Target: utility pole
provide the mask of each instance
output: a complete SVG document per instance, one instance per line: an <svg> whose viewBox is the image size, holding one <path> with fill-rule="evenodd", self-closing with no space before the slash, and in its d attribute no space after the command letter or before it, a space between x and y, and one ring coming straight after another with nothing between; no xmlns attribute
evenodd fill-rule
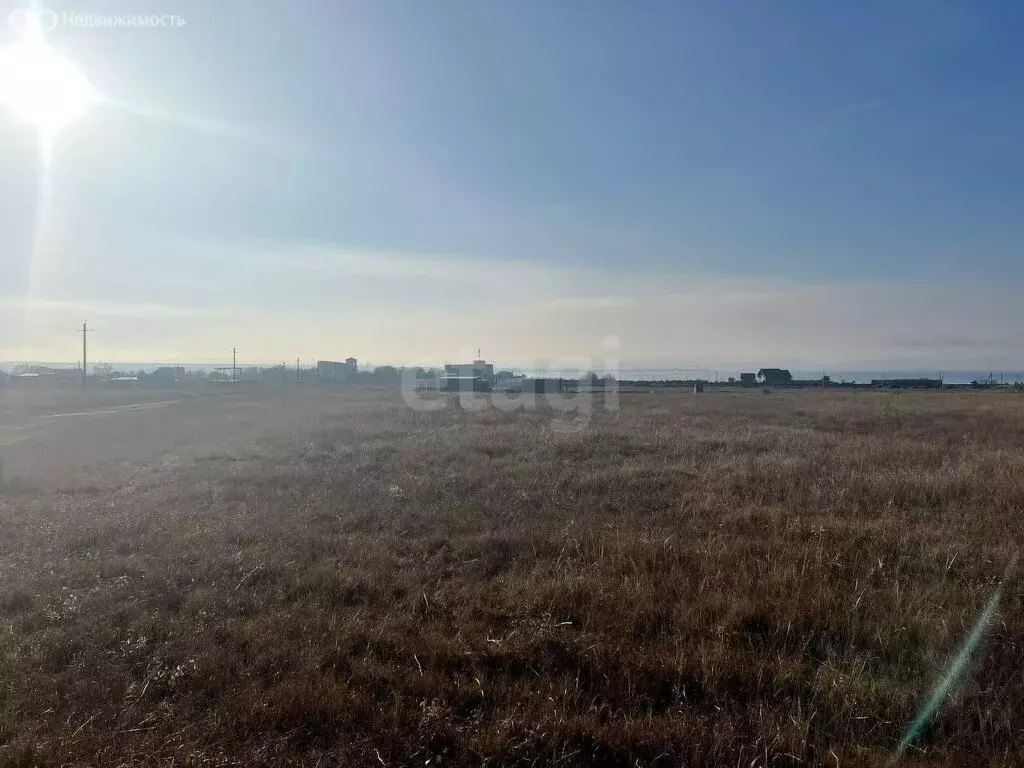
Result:
<svg viewBox="0 0 1024 768"><path fill-rule="evenodd" d="M87 323L83 322L81 330L79 331L82 335L82 389L85 390L87 386L87 334L92 330L87 328Z"/></svg>
<svg viewBox="0 0 1024 768"><path fill-rule="evenodd" d="M232 377L232 382L237 384L237 349L233 348L232 352L233 354Z"/></svg>
<svg viewBox="0 0 1024 768"><path fill-rule="evenodd" d="M297 384L301 382L301 375L300 358L296 357L296 380Z"/></svg>

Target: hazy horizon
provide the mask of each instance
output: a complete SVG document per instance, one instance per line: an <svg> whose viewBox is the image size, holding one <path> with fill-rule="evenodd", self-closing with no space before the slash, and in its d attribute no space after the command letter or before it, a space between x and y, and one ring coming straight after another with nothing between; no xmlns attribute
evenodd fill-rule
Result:
<svg viewBox="0 0 1024 768"><path fill-rule="evenodd" d="M860 383L882 378L942 378L946 383L961 384L994 376L996 380L1011 383L1024 380L1024 369L926 369L874 368L844 369L810 366L790 369L795 379L806 380L829 375L834 382L849 381ZM517 374L562 376L569 378L586 372L613 373L620 379L651 380L664 380L696 378L724 381L730 376L738 378L741 372L748 371L755 372L763 366L751 366L728 368L681 367L621 367L563 368L556 365L529 365L507 364L495 361L495 370L509 370ZM110 363L114 369L124 372L152 371L159 367L182 367L189 370L209 371L230 367L230 362L168 362L110 361L104 360L97 362ZM68 361L35 361L15 363L0 360L0 370L9 372L18 365L36 365L60 368L81 368L81 360L76 363ZM439 368L450 361L429 363L409 363L385 362L360 364L360 370L371 370L381 366ZM273 362L238 362L238 369L279 367L283 361ZM301 361L302 370L316 369L316 361ZM294 371L295 361L285 363L288 369Z"/></svg>

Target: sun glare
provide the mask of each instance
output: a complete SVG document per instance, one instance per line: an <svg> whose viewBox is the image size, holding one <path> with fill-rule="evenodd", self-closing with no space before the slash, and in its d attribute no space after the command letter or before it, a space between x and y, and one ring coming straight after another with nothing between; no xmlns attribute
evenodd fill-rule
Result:
<svg viewBox="0 0 1024 768"><path fill-rule="evenodd" d="M57 53L39 35L27 35L23 41L8 49L0 51L0 100L22 119L34 125L44 134L52 135L68 124L85 114L94 99L94 93L88 82L71 61Z"/></svg>

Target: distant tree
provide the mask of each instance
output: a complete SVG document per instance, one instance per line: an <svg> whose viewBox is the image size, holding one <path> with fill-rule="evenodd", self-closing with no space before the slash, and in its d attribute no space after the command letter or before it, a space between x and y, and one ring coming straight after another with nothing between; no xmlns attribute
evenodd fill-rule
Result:
<svg viewBox="0 0 1024 768"><path fill-rule="evenodd" d="M154 370L151 375L152 377L169 381L176 381L179 377L180 370L177 367L163 366Z"/></svg>
<svg viewBox="0 0 1024 768"><path fill-rule="evenodd" d="M734 384L736 380L734 376L729 376L727 380L729 384Z"/></svg>
<svg viewBox="0 0 1024 768"><path fill-rule="evenodd" d="M105 362L99 362L92 367L92 375L97 378L103 379L107 379L111 377L113 370L112 364Z"/></svg>
<svg viewBox="0 0 1024 768"><path fill-rule="evenodd" d="M385 365L376 367L372 372L372 378L375 383L386 384L396 383L400 380L401 372L394 366Z"/></svg>
<svg viewBox="0 0 1024 768"><path fill-rule="evenodd" d="M22 363L14 366L11 371L12 375L21 375L29 372L30 367L28 364Z"/></svg>

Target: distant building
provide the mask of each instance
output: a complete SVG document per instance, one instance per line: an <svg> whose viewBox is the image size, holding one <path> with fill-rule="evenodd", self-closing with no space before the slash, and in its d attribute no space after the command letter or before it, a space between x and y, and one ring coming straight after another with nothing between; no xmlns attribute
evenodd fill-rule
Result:
<svg viewBox="0 0 1024 768"><path fill-rule="evenodd" d="M348 358L344 362L326 361L318 361L317 366L317 375L319 379L326 380L342 380L357 372L357 360L354 358Z"/></svg>
<svg viewBox="0 0 1024 768"><path fill-rule="evenodd" d="M757 374L750 372L744 372L740 374L740 382L742 386L757 386Z"/></svg>
<svg viewBox="0 0 1024 768"><path fill-rule="evenodd" d="M788 369L766 368L761 368L757 374L757 379L761 384L769 386L790 386L793 382L791 373Z"/></svg>
<svg viewBox="0 0 1024 768"><path fill-rule="evenodd" d="M536 393L557 392L561 392L565 390L567 386L567 381L560 378L537 378L527 377L522 379L519 387L520 391Z"/></svg>
<svg viewBox="0 0 1024 768"><path fill-rule="evenodd" d="M444 392L491 392L491 383L481 377L473 376L444 375L439 380L439 389Z"/></svg>
<svg viewBox="0 0 1024 768"><path fill-rule="evenodd" d="M495 378L494 373L494 365L479 358L468 364L446 364L444 367L444 377L473 378L481 379L487 383L488 388L493 387Z"/></svg>
<svg viewBox="0 0 1024 768"><path fill-rule="evenodd" d="M489 384L493 385L494 377L494 368L493 364L487 363L483 360L473 360L474 374L486 380Z"/></svg>
<svg viewBox="0 0 1024 768"><path fill-rule="evenodd" d="M35 387L53 387L64 383L63 380L59 380L56 375L52 370L45 370L42 372L27 372L15 374L11 374L10 381L11 385L21 385Z"/></svg>
<svg viewBox="0 0 1024 768"><path fill-rule="evenodd" d="M81 368L54 368L46 366L37 365L33 365L28 367L21 373L26 374L31 374L37 377L41 380L54 384L61 384L81 380Z"/></svg>

